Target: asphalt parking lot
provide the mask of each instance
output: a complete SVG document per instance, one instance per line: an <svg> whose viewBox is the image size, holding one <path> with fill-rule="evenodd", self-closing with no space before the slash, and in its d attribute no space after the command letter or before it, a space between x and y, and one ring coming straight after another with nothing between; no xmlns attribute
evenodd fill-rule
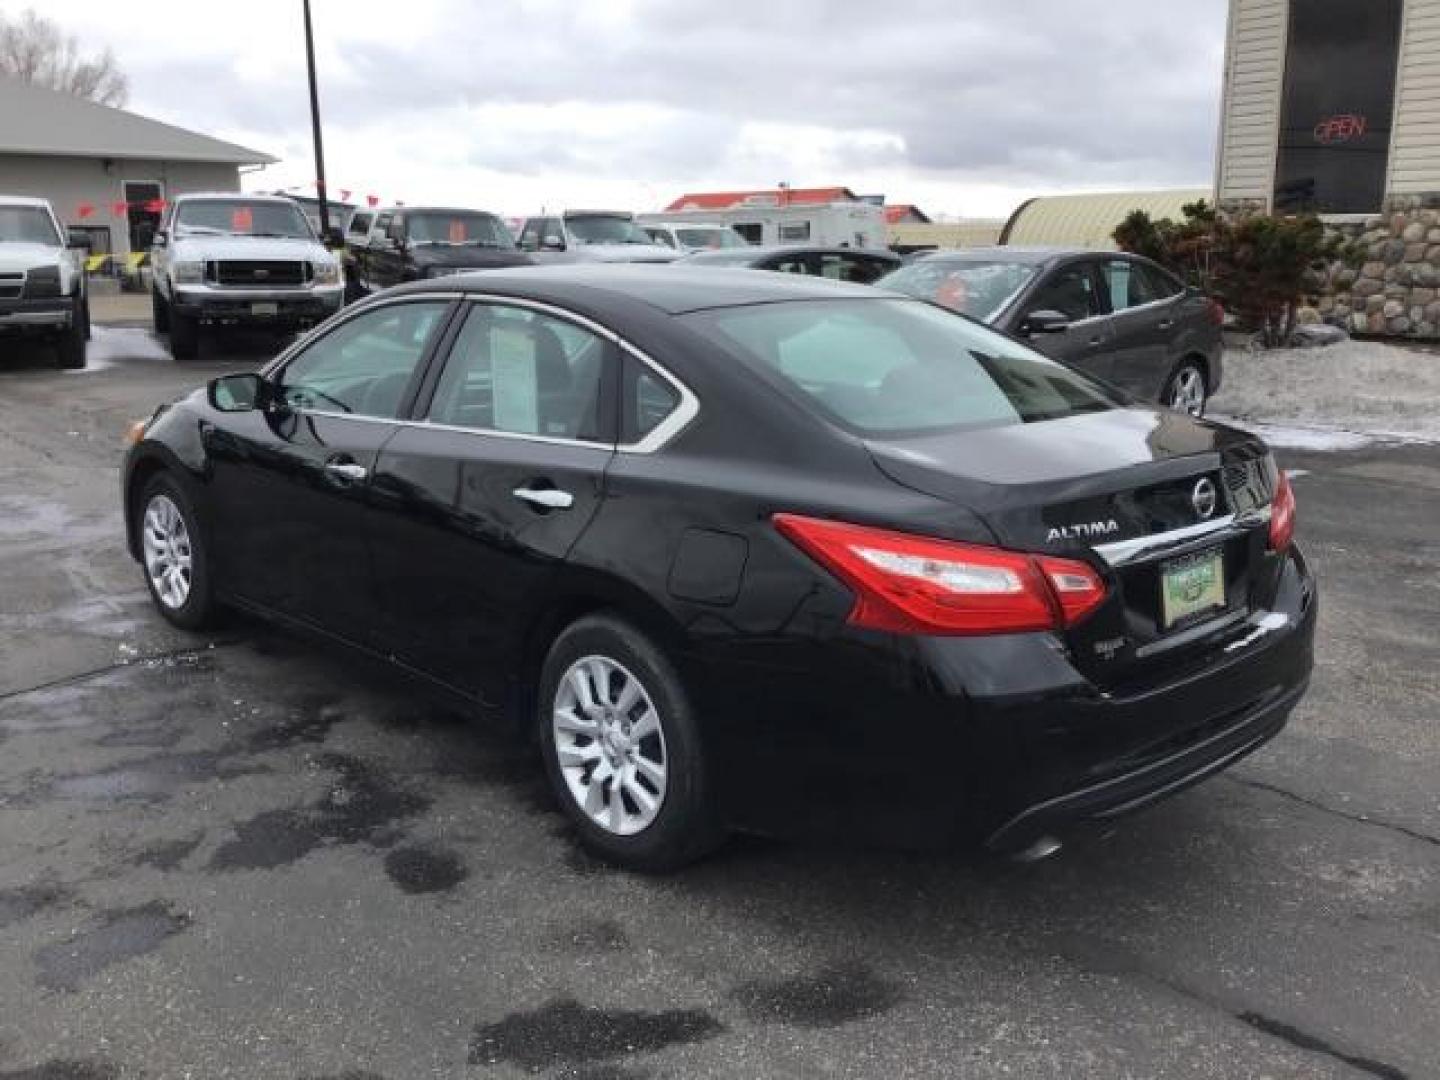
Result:
<svg viewBox="0 0 1440 1080"><path fill-rule="evenodd" d="M1280 452L1296 479L1301 534L1324 588L1313 690L1279 739L1229 773L1034 866L956 854L917 855L736 841L701 867L667 878L636 877L594 864L577 849L525 749L430 703L366 665L243 620L206 639L181 634L152 613L138 571L123 550L116 472L124 423L203 379L265 359L265 341L237 355L176 366L141 326L100 330L88 372L56 373L39 350L0 357L0 1080L502 1078L1216 1077L1440 1077L1440 446L1378 445L1338 452Z"/></svg>

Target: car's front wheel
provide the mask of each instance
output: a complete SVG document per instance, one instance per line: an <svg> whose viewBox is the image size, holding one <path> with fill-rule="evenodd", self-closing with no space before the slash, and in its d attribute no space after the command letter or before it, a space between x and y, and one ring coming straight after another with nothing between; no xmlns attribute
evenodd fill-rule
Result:
<svg viewBox="0 0 1440 1080"><path fill-rule="evenodd" d="M195 317L183 314L171 308L169 312L169 329L171 353L175 360L186 360L195 358L199 352L199 321Z"/></svg>
<svg viewBox="0 0 1440 1080"><path fill-rule="evenodd" d="M174 479L161 472L146 484L136 509L142 559L146 582L153 600L162 615L170 622L185 629L199 630L213 621L216 611L211 584L209 563L198 522L191 503Z"/></svg>
<svg viewBox="0 0 1440 1080"><path fill-rule="evenodd" d="M1197 417L1204 415L1208 399L1208 387L1204 372L1195 361L1183 361L1171 374L1162 393L1162 403L1172 409Z"/></svg>
<svg viewBox="0 0 1440 1080"><path fill-rule="evenodd" d="M610 615L591 615L574 622L554 643L542 669L539 699L542 749L552 786L587 848L601 857L629 869L657 872L675 869L704 855L724 837L707 783L700 730L691 702L672 664L650 639L627 623Z"/></svg>
<svg viewBox="0 0 1440 1080"><path fill-rule="evenodd" d="M170 328L169 307L158 288L152 284L152 320L155 333L168 333Z"/></svg>
<svg viewBox="0 0 1440 1080"><path fill-rule="evenodd" d="M86 349L87 332L85 307L78 296L72 302L71 324L62 331L56 343L58 365L61 369L72 370L84 369L87 360Z"/></svg>

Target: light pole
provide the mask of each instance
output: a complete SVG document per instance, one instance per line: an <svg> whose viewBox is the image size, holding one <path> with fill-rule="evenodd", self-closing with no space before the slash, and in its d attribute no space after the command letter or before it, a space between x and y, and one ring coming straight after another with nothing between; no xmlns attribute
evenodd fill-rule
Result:
<svg viewBox="0 0 1440 1080"><path fill-rule="evenodd" d="M323 146L316 74L310 4L310 0L303 0L304 25L315 162L319 221L322 239L328 239L329 225Z"/></svg>

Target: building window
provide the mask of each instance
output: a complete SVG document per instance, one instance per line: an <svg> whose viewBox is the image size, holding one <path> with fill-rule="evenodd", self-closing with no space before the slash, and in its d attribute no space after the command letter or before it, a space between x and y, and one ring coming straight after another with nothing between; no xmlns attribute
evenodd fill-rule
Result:
<svg viewBox="0 0 1440 1080"><path fill-rule="evenodd" d="M1373 213L1382 209L1394 102L1402 7L1401 0L1291 0L1290 17L1274 201L1277 212L1310 210L1322 213Z"/></svg>
<svg viewBox="0 0 1440 1080"><path fill-rule="evenodd" d="M811 223L807 220L798 222L784 223L779 226L779 238L781 243L791 243L809 241L811 234Z"/></svg>

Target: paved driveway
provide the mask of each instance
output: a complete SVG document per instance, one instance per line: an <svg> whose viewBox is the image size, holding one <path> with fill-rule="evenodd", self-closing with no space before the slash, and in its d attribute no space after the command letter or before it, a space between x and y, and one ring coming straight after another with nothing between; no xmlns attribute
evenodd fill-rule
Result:
<svg viewBox="0 0 1440 1080"><path fill-rule="evenodd" d="M212 373L255 364L262 352L176 367L142 330L101 330L93 371L61 375L24 356L0 364L0 1080L503 1077L639 1078L1180 1077L1440 1077L1440 492L1440 449L1417 446L1281 455L1298 476L1302 538L1324 582L1315 686L1285 735L1232 772L1038 865L737 841L704 865L667 879L632 876L594 864L576 848L528 753L356 662L243 620L205 639L178 633L150 612L137 570L122 551L115 464L124 421Z"/></svg>

